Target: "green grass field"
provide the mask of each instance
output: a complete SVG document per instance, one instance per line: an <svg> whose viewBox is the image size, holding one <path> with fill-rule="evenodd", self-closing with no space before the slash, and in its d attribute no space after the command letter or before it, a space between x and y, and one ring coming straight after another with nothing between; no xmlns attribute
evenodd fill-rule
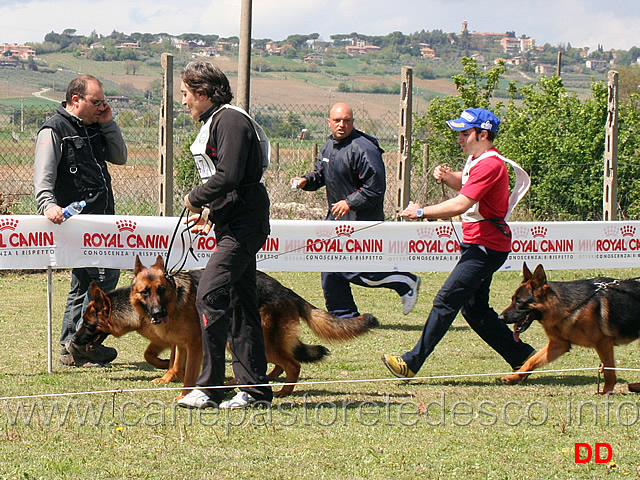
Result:
<svg viewBox="0 0 640 480"><path fill-rule="evenodd" d="M38 109L51 108L57 106L58 102L53 102L49 100L43 98L31 97L24 97L22 98L6 98L0 99L0 105L4 105L12 107L18 109L23 108L34 107Z"/></svg>
<svg viewBox="0 0 640 480"><path fill-rule="evenodd" d="M353 287L361 312L373 312L380 320L382 326L365 336L346 343L329 344L313 336L305 325L300 329L304 342L328 345L332 354L320 363L303 365L299 384L291 397L275 400L270 410L222 413L210 409L201 414L176 408L173 399L181 387L177 382L165 389L150 381L162 374L142 361L146 340L134 333L105 343L118 349L119 357L106 369L76 369L55 365L51 374L47 374L46 275L42 272L0 272L0 341L2 345L0 367L0 479L61 479L98 477L104 479L392 479L562 479L640 478L640 453L637 448L640 420L638 396L626 393L626 382L640 381L640 372L619 371L618 396L596 396L598 358L595 351L578 347L519 386L502 386L497 380L510 368L458 318L416 378L408 383L392 378L380 360L381 353L403 353L415 344L429 310L431 301L446 275L424 273L419 302L413 312L403 317L399 298L392 291ZM319 307L324 304L318 273L276 273L272 275ZM58 353L57 341L69 279L68 271L53 272L54 353ZM610 462L576 464L574 456L575 443L608 443L614 456ZM492 302L497 311L506 307L520 279L516 272L495 274ZM568 280L605 274L621 277L637 276L639 269L607 271L551 271L551 280ZM617 367L637 369L637 345L616 348ZM541 327L535 324L521 337L539 349L546 343ZM122 284L130 281L132 273L123 271Z"/></svg>

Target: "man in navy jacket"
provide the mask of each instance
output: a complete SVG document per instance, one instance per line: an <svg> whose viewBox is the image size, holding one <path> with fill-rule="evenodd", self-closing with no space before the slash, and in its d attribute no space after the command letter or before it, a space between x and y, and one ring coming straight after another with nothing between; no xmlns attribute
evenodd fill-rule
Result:
<svg viewBox="0 0 640 480"><path fill-rule="evenodd" d="M332 135L322 148L314 171L303 176L291 178L290 183L304 190L313 191L326 186L328 207L327 220L384 221L384 198L386 187L385 168L382 157L383 151L375 138L355 129L352 110L346 103L337 103L331 109L328 122ZM327 310L337 316L348 318L360 316L352 294L350 283L366 287L375 288L383 287L392 289L400 295L402 301L404 314L408 314L416 304L420 282L420 278L410 273L403 272L322 272L322 284Z"/></svg>

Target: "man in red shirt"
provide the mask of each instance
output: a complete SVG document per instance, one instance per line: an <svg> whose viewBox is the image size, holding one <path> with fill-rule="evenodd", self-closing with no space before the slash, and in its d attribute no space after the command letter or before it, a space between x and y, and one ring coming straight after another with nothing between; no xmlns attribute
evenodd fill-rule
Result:
<svg viewBox="0 0 640 480"><path fill-rule="evenodd" d="M451 129L459 131L458 142L468 158L463 171L453 172L446 164L434 168L434 177L460 193L455 197L437 204L423 207L412 201L400 215L409 219L426 218L448 218L461 215L463 235L461 246L461 257L434 299L433 306L419 340L412 350L400 356L384 354L382 360L394 375L401 378L409 378L415 375L438 343L444 337L459 311L479 336L508 362L512 368L519 368L535 351L530 345L515 340L509 328L498 319L498 315L489 305L490 286L493 274L505 263L511 248L511 232L506 220L517 201L510 202L508 169L504 162L512 162L500 155L493 144L500 121L492 112L484 109L468 109L463 111L460 118L446 122ZM528 184L520 196L526 192Z"/></svg>

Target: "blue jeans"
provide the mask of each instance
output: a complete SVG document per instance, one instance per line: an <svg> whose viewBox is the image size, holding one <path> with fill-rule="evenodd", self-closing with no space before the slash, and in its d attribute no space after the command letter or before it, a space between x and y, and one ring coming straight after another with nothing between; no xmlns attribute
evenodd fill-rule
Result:
<svg viewBox="0 0 640 480"><path fill-rule="evenodd" d="M412 350L402 355L410 370L417 373L440 340L444 337L459 311L474 331L513 367L519 366L534 350L531 346L520 341L516 342L510 329L498 319L498 315L489 305L490 287L493 275L502 265L508 257L508 252L499 252L478 245L462 243L461 248L461 257L434 299L433 306L418 342Z"/></svg>
<svg viewBox="0 0 640 480"><path fill-rule="evenodd" d="M72 269L70 290L68 294L62 325L60 344L64 347L73 336L81 324L83 314L91 299L89 289L91 282L94 281L104 292L109 292L116 288L121 270L93 267L86 268L76 268Z"/></svg>

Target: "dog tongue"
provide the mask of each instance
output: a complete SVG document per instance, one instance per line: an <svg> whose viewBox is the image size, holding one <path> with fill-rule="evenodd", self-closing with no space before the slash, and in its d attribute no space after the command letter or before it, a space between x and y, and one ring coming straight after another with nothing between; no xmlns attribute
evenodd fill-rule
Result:
<svg viewBox="0 0 640 480"><path fill-rule="evenodd" d="M516 342L518 342L520 341L519 337L519 333L517 332L517 328L514 324L513 337Z"/></svg>
<svg viewBox="0 0 640 480"><path fill-rule="evenodd" d="M158 319L161 323L166 325L168 322L168 316L164 316L166 317L162 317Z"/></svg>

